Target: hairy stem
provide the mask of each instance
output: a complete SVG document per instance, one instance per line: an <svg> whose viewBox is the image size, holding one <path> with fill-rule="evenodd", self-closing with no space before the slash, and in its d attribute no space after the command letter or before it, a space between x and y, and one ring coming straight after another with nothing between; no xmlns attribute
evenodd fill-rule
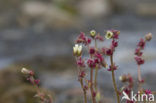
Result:
<svg viewBox="0 0 156 103"><path fill-rule="evenodd" d="M112 79L114 87L116 94L117 99L117 103L120 103L120 99L119 94L118 92L116 83L115 78L114 70L112 69L112 75ZM111 63L111 67L113 68L114 65L113 60L113 55L111 55L110 58Z"/></svg>
<svg viewBox="0 0 156 103"><path fill-rule="evenodd" d="M84 98L84 103L87 103L87 96L86 91L84 87L83 79L81 77L80 82L82 90L83 88Z"/></svg>
<svg viewBox="0 0 156 103"><path fill-rule="evenodd" d="M93 68L91 68L90 75L90 83L91 81L90 89L92 97L92 103L96 103L95 96L94 96L93 83Z"/></svg>

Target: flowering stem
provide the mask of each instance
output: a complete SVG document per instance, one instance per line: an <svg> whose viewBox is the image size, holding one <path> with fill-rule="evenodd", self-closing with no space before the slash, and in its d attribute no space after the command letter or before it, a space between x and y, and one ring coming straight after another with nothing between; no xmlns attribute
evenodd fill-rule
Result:
<svg viewBox="0 0 156 103"><path fill-rule="evenodd" d="M39 93L40 95L40 90L38 86L38 85L35 84L34 81L35 80L33 76L30 76L30 81L35 88L38 94Z"/></svg>
<svg viewBox="0 0 156 103"><path fill-rule="evenodd" d="M138 92L141 88L141 80L142 82L141 72L140 65L138 65L138 83L139 81L138 88Z"/></svg>
<svg viewBox="0 0 156 103"><path fill-rule="evenodd" d="M81 88L83 89L84 97L84 103L87 103L87 99L86 90L84 87L83 80L83 78L80 79Z"/></svg>
<svg viewBox="0 0 156 103"><path fill-rule="evenodd" d="M92 103L96 103L95 96L94 96L93 83L93 68L91 68L90 75L90 83L91 81L90 89L92 97Z"/></svg>
<svg viewBox="0 0 156 103"><path fill-rule="evenodd" d="M98 50L97 46L97 42L95 38L95 49Z"/></svg>
<svg viewBox="0 0 156 103"><path fill-rule="evenodd" d="M96 92L97 90L97 79L98 71L98 67L95 68L95 74L94 85Z"/></svg>
<svg viewBox="0 0 156 103"><path fill-rule="evenodd" d="M119 94L117 88L116 82L115 79L114 69L112 69L112 78L114 87L116 93L117 99L117 103L120 103L119 97L120 99ZM113 55L111 55L110 58L111 64L111 68L113 68L114 65L113 60Z"/></svg>
<svg viewBox="0 0 156 103"><path fill-rule="evenodd" d="M49 99L49 102L52 103L52 99L51 95L48 95Z"/></svg>
<svg viewBox="0 0 156 103"><path fill-rule="evenodd" d="M138 65L138 81L141 81L142 80L141 75L140 65Z"/></svg>
<svg viewBox="0 0 156 103"><path fill-rule="evenodd" d="M34 79L35 81L34 76L30 76L30 81L35 88L37 92L38 96L39 95L41 102L42 103L47 102L45 101L50 101L47 103L52 103L52 99L50 95L48 95L49 99L47 99L43 96L46 95L43 93L42 92L37 84L34 83ZM43 94L44 94L44 95L43 95Z"/></svg>
<svg viewBox="0 0 156 103"><path fill-rule="evenodd" d="M96 92L97 90L97 81L98 71L98 67L96 65L95 72L94 85ZM98 50L97 46L97 42L95 38L95 49Z"/></svg>

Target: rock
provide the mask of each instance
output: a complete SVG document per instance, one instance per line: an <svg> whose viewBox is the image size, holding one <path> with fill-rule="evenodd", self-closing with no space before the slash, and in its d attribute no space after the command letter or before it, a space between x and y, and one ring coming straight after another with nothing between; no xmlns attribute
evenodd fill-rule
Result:
<svg viewBox="0 0 156 103"><path fill-rule="evenodd" d="M18 70L20 69L15 69L12 65L12 67L4 69L0 71L0 82L1 86L0 91L0 103L28 103L27 101L29 101L29 103L33 103L35 102L34 100L36 99L32 99L35 92L32 86L24 83L24 80L23 82L22 77L19 71Z"/></svg>
<svg viewBox="0 0 156 103"><path fill-rule="evenodd" d="M143 78L145 78L145 84L147 88L148 89L152 89L150 90L155 91L155 88L156 82L153 81L156 81L156 73L154 72L149 72L145 74L144 73Z"/></svg>
<svg viewBox="0 0 156 103"><path fill-rule="evenodd" d="M8 10L15 10L22 2L22 0L11 0L13 1L7 0L3 0L5 1L0 1L0 11L5 11L6 12Z"/></svg>
<svg viewBox="0 0 156 103"><path fill-rule="evenodd" d="M42 86L46 88L48 88L52 90L55 90L57 92L61 92L65 90L70 89L70 88L79 86L79 82L77 81L77 77L76 73L74 76L74 72L76 71L70 70L69 71L59 72L44 72L40 73L40 79L42 82Z"/></svg>
<svg viewBox="0 0 156 103"><path fill-rule="evenodd" d="M126 11L130 12L134 12L135 9L137 4L139 3L141 3L136 0L131 0L127 1L123 0L111 0L111 1L116 8L114 9L119 9L118 13L119 12L128 12ZM131 5L133 6L130 6Z"/></svg>
<svg viewBox="0 0 156 103"><path fill-rule="evenodd" d="M34 103L38 101L36 100L38 99L34 98L34 95L36 92L32 86L28 85L21 85L19 86L18 86L14 88L7 90L1 97L1 98L0 102L3 103Z"/></svg>
<svg viewBox="0 0 156 103"><path fill-rule="evenodd" d="M16 41L24 39L26 36L26 35L23 31L15 30L7 30L9 31L4 31L2 36L0 37L7 41Z"/></svg>
<svg viewBox="0 0 156 103"><path fill-rule="evenodd" d="M44 56L46 57L42 56L38 56L28 59L17 61L16 65L18 65L22 67L26 65L30 65L31 67L36 69L39 70L47 71L47 70L55 72L62 72L67 70L71 70L71 69L75 68L75 59L74 59L70 56L65 56L61 55L61 56L56 55L52 57L49 56L49 57Z"/></svg>
<svg viewBox="0 0 156 103"><path fill-rule="evenodd" d="M156 3L141 3L139 4L138 4L137 8L136 13L141 16L149 16L147 17L152 16L150 17L155 16L156 16L156 5L155 7Z"/></svg>
<svg viewBox="0 0 156 103"><path fill-rule="evenodd" d="M28 1L30 2L26 2L21 6L23 15L26 15L21 17L23 17L27 16L29 18L33 18L37 20L40 20L40 23L43 23L43 25L48 25L50 27L62 27L67 28L65 27L79 26L76 24L79 24L79 20L75 17L66 11L63 10L59 8L52 4L40 2L34 1Z"/></svg>
<svg viewBox="0 0 156 103"><path fill-rule="evenodd" d="M83 17L90 18L95 18L100 17L107 16L112 13L111 9L112 9L111 5L109 4L108 0L83 0L80 4L79 2L78 8L80 13Z"/></svg>
<svg viewBox="0 0 156 103"><path fill-rule="evenodd" d="M20 67L16 66L11 66L2 70L0 70L0 85L1 83L0 92L0 103L37 103L38 99L36 98L34 98L34 96L36 93L36 91L32 85L26 81L26 78L22 75L20 71ZM46 90L42 88L41 89L41 90L46 92ZM52 94L51 91L49 91L47 92Z"/></svg>

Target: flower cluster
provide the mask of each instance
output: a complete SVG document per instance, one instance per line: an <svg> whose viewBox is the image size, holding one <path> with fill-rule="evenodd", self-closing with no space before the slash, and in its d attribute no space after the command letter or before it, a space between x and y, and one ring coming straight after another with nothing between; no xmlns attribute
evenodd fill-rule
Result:
<svg viewBox="0 0 156 103"><path fill-rule="evenodd" d="M144 49L146 42L146 41L150 41L152 38L152 34L150 33L146 35L144 39L142 37L140 40L138 44L136 49L135 50L135 56L136 54L135 59L138 65L140 65L144 64L145 61L144 60L142 57L143 53L142 50Z"/></svg>
<svg viewBox="0 0 156 103"><path fill-rule="evenodd" d="M106 33L105 38L109 39L113 39L112 40L110 47L109 48L103 47L105 48L102 48L103 55L104 54L109 56L114 54L112 53L116 50L115 49L118 45L118 37L120 32L116 30L108 30Z"/></svg>
<svg viewBox="0 0 156 103"><path fill-rule="evenodd" d="M84 33L82 32L81 32L76 41L76 43L82 43L86 45L90 44L91 42L91 38L86 37Z"/></svg>
<svg viewBox="0 0 156 103"><path fill-rule="evenodd" d="M142 83L144 83L144 81L141 77L141 74L140 65L144 64L144 59L142 57L143 53L142 51L144 50L146 43L146 41L150 41L152 39L152 35L151 33L147 33L149 34L145 35L145 38L141 38L138 44L137 43L137 48L135 50L135 54L134 52L135 56L135 59L138 65L138 93L144 94L142 93L144 93L148 95L152 93L151 90L146 89L142 88ZM124 91L127 95L131 95L130 94L133 88L133 79L131 75L129 73L128 75L124 75L119 77L119 80L125 83L126 82L128 82L128 85L122 86L124 87L120 90ZM134 103L136 102L132 101L127 100L127 103Z"/></svg>
<svg viewBox="0 0 156 103"><path fill-rule="evenodd" d="M120 31L116 30L108 30L106 33L105 38L108 39L112 39L112 41L110 47L103 47L101 51L102 51L103 54L109 56L113 56L114 51L115 53L115 49L118 45L118 42ZM108 71L117 70L118 65L117 67L114 62L113 65L110 65Z"/></svg>
<svg viewBox="0 0 156 103"><path fill-rule="evenodd" d="M153 93L151 91L150 89L146 89L145 88L144 93L148 95Z"/></svg>
<svg viewBox="0 0 156 103"><path fill-rule="evenodd" d="M94 30L91 30L89 35L84 34L86 33L81 32L79 36L77 37L75 46L73 47L73 51L74 55L76 58L77 66L79 71L78 76L80 83L84 93L84 103L87 103L87 98L86 94L89 89L90 89L91 94L92 98L92 103L99 103L100 101L100 92L98 91L97 84L97 80L98 70L101 68L107 68L108 71L112 72L112 78L114 89L116 93L117 101L117 103L120 103L120 96L123 91L129 96L133 88L133 84L134 84L132 76L129 74L120 76L120 78L119 78L121 82L126 83L121 89L120 92L118 89L116 84L115 75L114 71L118 69L118 67L114 61L113 60L113 55L115 51L116 47L118 47L118 43L120 31L116 30L108 30L105 35L105 38L111 40L111 44L109 46L105 47L98 47L97 43L98 41L103 42L104 40L103 36L98 33ZM138 44L137 43L137 47L135 50L135 59L138 65L138 91L142 93L150 94L152 92L149 90L141 88L141 83L145 82L144 81L141 77L140 65L144 64L143 53L146 43L146 41L150 41L152 38L152 34L150 33L146 35L145 38L141 38ZM89 55L88 58L84 58L83 53L82 51L84 47L86 47ZM107 55L110 59L110 64L108 67L106 62L104 57L106 57ZM134 101L127 100L126 103L134 103ZM86 72L88 68L89 68L90 75L87 75L87 72ZM88 76L90 77L89 81L87 77Z"/></svg>
<svg viewBox="0 0 156 103"><path fill-rule="evenodd" d="M122 87L120 91L120 96L123 91L128 95L131 95L131 91L133 90L133 84L134 84L132 76L129 74L125 75L123 75L119 77L119 80L124 83L127 83L127 85L125 85ZM131 101L127 100L126 103L133 103L135 102Z"/></svg>
<svg viewBox="0 0 156 103"><path fill-rule="evenodd" d="M39 85L40 80L39 79L35 79L34 75L35 77L35 75L33 71L31 70L25 69L27 68L22 68L21 71L23 74L27 76L28 77L26 77L29 82L30 80L30 82L34 87L37 91L36 95L34 96L37 97L38 97L40 101L40 102L45 103L52 103L52 96L50 94L44 93L44 92L40 90Z"/></svg>
<svg viewBox="0 0 156 103"><path fill-rule="evenodd" d="M86 33L81 32L79 36L77 38L75 42L76 42L75 46L73 48L73 53L76 58L76 61L79 72L78 75L79 73L78 77L82 88L84 92L84 93L85 96L89 87L92 95L92 99L93 103L99 102L96 100L99 100L100 94L97 88L97 80L98 70L101 68L108 68L108 71L112 71L117 70L117 65L116 67L115 63L114 63L109 66L109 69L106 62L104 56L112 56L115 50L115 49L118 45L118 37L120 32L117 30L108 30L106 33L105 38L108 39L112 39L111 45L108 47L98 47L97 43L99 42L103 42L104 41L104 37L98 33L94 30L91 30L89 35L84 34ZM88 58L84 58L82 54L83 54L82 51L83 50L82 47L86 47L88 52L89 56ZM86 70L88 69L86 68L90 68L90 76L89 74L90 80L87 80L86 76L87 76ZM84 88L88 87L87 88L87 89ZM94 77L94 81L93 79ZM83 98L85 99L87 98ZM93 44L95 45L92 45Z"/></svg>
<svg viewBox="0 0 156 103"><path fill-rule="evenodd" d="M138 67L138 79L139 83L143 83L145 81L141 78L141 74L140 65L144 64L145 61L142 56L143 56L143 52L142 51L144 50L146 43L146 41L150 41L152 39L152 35L153 34L149 33L145 35L145 38L141 38L138 44L137 43L137 48L135 50L135 59L137 63Z"/></svg>
<svg viewBox="0 0 156 103"><path fill-rule="evenodd" d="M73 48L73 52L74 56L78 56L76 57L77 63L77 65L80 67L84 67L86 66L85 61L86 60L82 59L82 46L86 46L88 49L88 53L89 51L90 58L87 59L87 63L88 67L93 68L93 69L98 66L100 69L100 65L104 66L104 67L106 66L105 61L103 57L103 55L100 50L97 50L99 49L95 46L90 46L91 42L94 41L96 42L97 40L100 41L104 41L104 39L100 34L96 33L96 31L95 30L91 30L90 33L90 37L86 36L85 33L81 32L79 36L77 37L75 46Z"/></svg>
<svg viewBox="0 0 156 103"><path fill-rule="evenodd" d="M98 47L97 43L99 42L103 42L105 41L104 36L101 35L94 30L91 30L88 36L85 33L81 32L79 36L77 38L75 42L75 46L73 48L73 55L75 56L78 72L78 81L80 82L82 90L84 94L84 103L87 103L88 99L87 98L87 93L90 92L92 101L92 103L102 103L101 98L101 94L98 88L97 78L98 76L98 72L101 68L105 68L109 71L111 72L113 85L115 93L116 93L117 101L116 103L120 103L120 97L122 93L122 92L128 94L126 95L130 96L134 86L134 81L131 75L129 74L123 75L119 77L119 79L124 85L119 91L116 84L115 74L115 70L119 68L113 60L113 55L115 51L116 47L118 47L118 43L120 31L116 30L108 30L105 35L105 38L111 40L111 44L107 47ZM137 47L135 50L135 59L137 63L138 67L138 93L136 96L140 95L140 94L144 93L148 95L152 94L151 90L148 89L144 89L141 84L145 81L141 78L141 74L140 65L144 64L143 53L144 47L145 49L146 42L151 40L152 38L152 34L150 33L146 35L145 36L145 37L140 39L139 44L138 42ZM52 98L49 94L42 91L39 87L40 80L39 79L35 79L35 75L33 71L22 67L21 72L25 75L26 75L27 80L34 86L37 91L35 97L38 97L41 103L52 103ZM83 56L83 48L86 48L87 50L88 55ZM110 59L110 64L108 65L106 60L105 62L105 57L109 57ZM135 103L135 101L127 100L126 103Z"/></svg>

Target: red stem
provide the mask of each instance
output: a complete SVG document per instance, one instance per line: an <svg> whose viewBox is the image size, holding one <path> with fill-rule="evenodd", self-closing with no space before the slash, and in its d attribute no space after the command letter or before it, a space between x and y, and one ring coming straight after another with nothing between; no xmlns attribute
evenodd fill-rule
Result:
<svg viewBox="0 0 156 103"><path fill-rule="evenodd" d="M92 97L92 103L96 103L95 96L94 96L93 83L93 68L91 68L90 75L90 80L91 84L90 89Z"/></svg>

